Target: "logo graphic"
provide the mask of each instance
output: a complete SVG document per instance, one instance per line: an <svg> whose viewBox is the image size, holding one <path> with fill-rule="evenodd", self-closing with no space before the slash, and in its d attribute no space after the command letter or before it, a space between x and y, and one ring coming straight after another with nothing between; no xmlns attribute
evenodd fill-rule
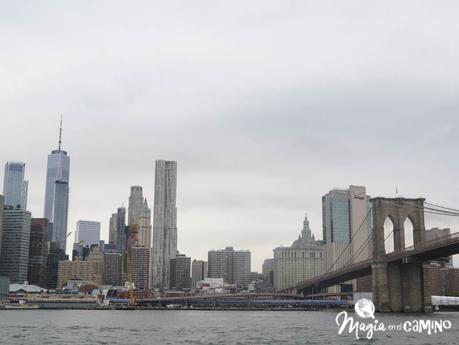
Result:
<svg viewBox="0 0 459 345"><path fill-rule="evenodd" d="M409 333L427 334L428 335L441 333L452 328L452 324L450 320L440 320L436 319L430 320L429 319L409 320L395 324L386 324L383 322L376 319L374 315L375 311L375 304L369 299L363 298L356 301L354 307L355 312L359 317L361 319L371 319L369 320L363 320L355 319L352 315L348 315L347 311L340 312L336 317L335 321L338 327L338 334L340 335L344 333L355 334L356 339L363 337L367 338L368 340L372 339L375 333L389 331L401 331Z"/></svg>
<svg viewBox="0 0 459 345"><path fill-rule="evenodd" d="M365 319L369 318L373 318L374 320L375 307L374 303L370 300L365 298L362 298L355 303L354 309L358 316Z"/></svg>

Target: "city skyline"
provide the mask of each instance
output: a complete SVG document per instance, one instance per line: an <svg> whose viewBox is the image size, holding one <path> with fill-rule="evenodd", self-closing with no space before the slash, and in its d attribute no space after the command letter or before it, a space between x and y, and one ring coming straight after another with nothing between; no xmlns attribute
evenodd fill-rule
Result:
<svg viewBox="0 0 459 345"><path fill-rule="evenodd" d="M452 228L453 233L458 226L452 218L451 221L440 218L426 214L426 224L431 227L440 226L444 226ZM267 257L253 255L254 260L253 261L255 264L253 270L261 272L261 267L265 258L272 258L272 252L276 246L288 246L288 241L283 241L274 246L270 250L271 254L267 254ZM101 233L100 238L108 243L109 235L109 224L110 214L108 220L104 218L100 219L101 227ZM194 259L201 260L207 260L205 250L211 250L219 247L209 246L205 248L207 249L200 250L196 256L190 256ZM316 218L311 222L320 224L320 229L312 229L313 234L315 235L317 239L322 239L322 225L321 220L318 222ZM126 187L121 189L125 189L125 198L119 204L121 205L128 205L129 197L129 189L136 186ZM67 252L71 253L72 248L74 235L70 236L70 233L73 230L68 230L67 234L72 239L69 241L67 241ZM294 233L294 230L300 229L299 221L300 220L296 219L297 224L297 228L291 229L284 229L290 233ZM189 248L190 252L197 252L196 248L193 248L185 243L184 248ZM221 246L233 246L233 242L226 241L222 241L223 245ZM241 245L234 245L237 249L246 248L250 249L253 247ZM346 189L346 187L336 187L331 190L338 190L338 191ZM74 229L78 221L76 221L74 227L69 221L68 226L70 229ZM399 187L397 186L394 195L402 196L398 192ZM36 216L28 206L27 210L32 212L32 217ZM454 259L454 264L457 265L457 255ZM154 194L150 190L150 193L144 193L147 194L151 194L153 200ZM126 212L126 226L128 222L128 216ZM180 242L177 249L181 250L181 244ZM307 212L311 214L310 209L306 209ZM146 200L148 195L144 195ZM153 224L153 214L151 218ZM90 213L90 209L86 210ZM126 206L126 210L127 212L128 207ZM155 160L151 163L154 164ZM12 160L11 162L17 162ZM141 185L140 188L144 188ZM320 214L320 218L323 216ZM289 223L292 223L291 219ZM180 235L180 229L179 231L179 237ZM142 208L144 205L142 203ZM202 254L199 252L204 252ZM320 197L317 198L320 200ZM105 226L107 227L105 230ZM281 238L283 237L279 236Z"/></svg>
<svg viewBox="0 0 459 345"><path fill-rule="evenodd" d="M33 4L26 8L14 3L6 5L0 17L10 31L4 38L3 78L0 82L3 121L9 126L2 137L1 163L13 160L25 162L29 193L28 208L36 218L42 216L46 174L46 155L56 148L60 113L64 120L64 147L72 158L68 229L74 229L78 219L93 219L101 222L101 237L108 240L108 219L123 203L127 207L130 186L141 185L151 208L153 199L155 159L177 160L180 167L177 197L179 250L196 259L206 260L206 250L230 247L251 249L253 270L260 270L264 259L272 256L272 249L297 237L303 214L307 210L315 238L321 238L321 196L334 187L365 185L370 196L394 196L396 190L405 197L425 196L429 201L459 207L456 173L459 167L455 159L459 124L456 86L459 82L456 20L446 14L455 13L457 5L434 6L400 3L345 7L327 3L283 5L256 1L243 7L229 3L223 12L216 4L208 3L204 11L190 4L182 4L180 12L173 6L149 7L148 3L131 10L136 14L126 18L124 9L112 3L109 13L103 4L52 6ZM429 226L459 228L457 219L427 219ZM61 45L72 36L72 45ZM435 16L435 25L426 25Z"/></svg>

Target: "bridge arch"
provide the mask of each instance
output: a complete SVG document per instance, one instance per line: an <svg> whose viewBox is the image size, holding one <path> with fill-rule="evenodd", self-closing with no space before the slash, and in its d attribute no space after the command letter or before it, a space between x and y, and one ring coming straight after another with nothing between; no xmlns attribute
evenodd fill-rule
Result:
<svg viewBox="0 0 459 345"><path fill-rule="evenodd" d="M391 217L390 215L385 218L384 223L384 245L385 253L388 254L392 252L394 252L394 232L393 234L394 228L394 222L392 216Z"/></svg>
<svg viewBox="0 0 459 345"><path fill-rule="evenodd" d="M384 225L386 218L390 218L393 224L393 233L394 251L399 251L405 249L404 226L407 217L413 226L412 232L413 244L415 246L423 242L425 237L424 214L424 198L415 199L397 198L386 198L378 197L371 199L372 206L373 226L373 255L376 260L383 260L386 253L385 246Z"/></svg>
<svg viewBox="0 0 459 345"><path fill-rule="evenodd" d="M404 238L403 245L404 243L403 248L406 249L414 246L414 224L412 220L412 217L408 216L407 216L403 224L403 240Z"/></svg>

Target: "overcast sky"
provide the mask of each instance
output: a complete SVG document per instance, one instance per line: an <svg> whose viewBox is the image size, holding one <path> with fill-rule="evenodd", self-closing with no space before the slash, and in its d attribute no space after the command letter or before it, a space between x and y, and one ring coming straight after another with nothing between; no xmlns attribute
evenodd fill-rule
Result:
<svg viewBox="0 0 459 345"><path fill-rule="evenodd" d="M0 165L9 160L26 161L26 176L29 181L29 208L36 218L43 215L47 154L57 146L60 113L64 116L63 147L71 156L69 231L74 231L77 219L101 221L103 239L108 239L108 219L128 198L131 185L141 185L152 207L155 159L178 161L178 249L194 259L207 259L207 250L232 246L252 251L252 270L260 270L264 259L272 256L273 247L290 244L299 235L305 211L309 214L313 234L322 239L321 196L333 188L365 184L370 195L394 196L396 187L406 197L424 196L431 202L459 208L458 168L459 124L459 3L455 1L170 1L74 1L0 1ZM427 225L450 226L459 232L457 219L427 218Z"/></svg>

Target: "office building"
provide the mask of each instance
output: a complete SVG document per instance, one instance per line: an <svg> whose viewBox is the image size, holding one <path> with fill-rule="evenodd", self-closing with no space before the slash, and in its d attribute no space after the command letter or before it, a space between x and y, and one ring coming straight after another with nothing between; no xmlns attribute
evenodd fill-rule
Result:
<svg viewBox="0 0 459 345"><path fill-rule="evenodd" d="M47 285L47 274L46 270L48 251L48 220L45 218L32 218L31 221L29 254L28 275L28 280L29 284L37 285L42 287Z"/></svg>
<svg viewBox="0 0 459 345"><path fill-rule="evenodd" d="M134 245L130 249L130 261L131 267L127 269L131 269L132 282L134 283L136 288L145 290L148 289L149 279L150 248L142 246Z"/></svg>
<svg viewBox="0 0 459 345"><path fill-rule="evenodd" d="M69 182L70 158L65 151L61 149L62 120L61 122L58 150L54 150L48 155L46 184L45 195L44 218L48 219L50 224L49 229L49 238L50 242L57 242L60 248L66 249L67 228L68 210Z"/></svg>
<svg viewBox="0 0 459 345"><path fill-rule="evenodd" d="M250 282L251 264L251 255L249 250L241 250L235 251L233 247L227 247L222 250L212 250L208 252L208 278L223 278L225 283L232 284L236 284L246 288Z"/></svg>
<svg viewBox="0 0 459 345"><path fill-rule="evenodd" d="M49 247L49 252L47 258L47 282L46 287L49 289L54 289L57 287L58 279L58 272L59 262L68 260L68 256L66 254L64 249L60 248L60 244L57 242L50 242Z"/></svg>
<svg viewBox="0 0 459 345"><path fill-rule="evenodd" d="M126 251L127 245L126 226L125 215L126 212L124 207L121 207L117 209L116 223L116 242L118 251L123 255L125 255Z"/></svg>
<svg viewBox="0 0 459 345"><path fill-rule="evenodd" d="M325 262L325 271L339 268L352 262L357 262L362 261L370 257L371 249L371 244L364 246L370 234L371 228L370 196L366 195L366 191L365 187L357 186L351 186L346 190L334 189L322 197L323 237L325 244L324 248ZM351 241L352 237L352 245L347 246Z"/></svg>
<svg viewBox="0 0 459 345"><path fill-rule="evenodd" d="M208 266L206 261L198 260L193 260L192 265L192 284L191 288L195 289L196 287L197 289L197 282L202 281L207 278L208 274Z"/></svg>
<svg viewBox="0 0 459 345"><path fill-rule="evenodd" d="M102 279L104 271L104 257L98 246L94 246L86 260L64 261L59 261L58 268L57 288L61 288L67 285L68 281L72 279L77 279L90 282L97 286L102 285Z"/></svg>
<svg viewBox="0 0 459 345"><path fill-rule="evenodd" d="M1 254L1 246L3 230L3 222L4 204L4 199L3 195L0 195L0 256Z"/></svg>
<svg viewBox="0 0 459 345"><path fill-rule="evenodd" d="M300 282L319 275L323 272L323 247L321 241L316 241L314 236L311 231L307 217L306 215L303 223L303 227L299 236L290 247L279 247L274 249L274 258L272 263L274 290L278 291L296 286ZM269 267L264 268L264 273L269 275ZM264 262L269 266L270 262Z"/></svg>
<svg viewBox="0 0 459 345"><path fill-rule="evenodd" d="M116 244L117 242L117 221L118 215L117 213L113 213L109 221L109 243L113 243Z"/></svg>
<svg viewBox="0 0 459 345"><path fill-rule="evenodd" d="M10 282L9 278L7 277L0 276L0 303L3 302L9 302Z"/></svg>
<svg viewBox="0 0 459 345"><path fill-rule="evenodd" d="M15 208L11 206L5 206L3 213L3 223L0 262L0 276L5 276L9 278L12 283L23 283L27 281L29 256L31 221L31 213L25 210L19 208Z"/></svg>
<svg viewBox="0 0 459 345"><path fill-rule="evenodd" d="M170 270L171 278L170 285L172 289L182 290L185 289L190 289L191 287L190 266L191 268L191 258L183 254L177 253L175 258L170 260Z"/></svg>
<svg viewBox="0 0 459 345"><path fill-rule="evenodd" d="M141 186L132 186L130 192L128 210L128 225L136 224L140 225L140 221L141 215L143 208L143 192Z"/></svg>
<svg viewBox="0 0 459 345"><path fill-rule="evenodd" d="M76 225L75 238L75 243L83 243L89 246L93 244L99 244L100 238L100 222L82 220L78 220Z"/></svg>
<svg viewBox="0 0 459 345"><path fill-rule="evenodd" d="M154 205L153 230L152 267L152 287L163 289L170 286L170 260L175 258L177 250L177 219L176 196L177 172L177 163L174 161L157 160L155 168L155 182Z"/></svg>
<svg viewBox="0 0 459 345"><path fill-rule="evenodd" d="M11 206L15 208L26 209L27 207L27 197L28 181L24 181L25 169L25 163L11 161L6 163L5 168L4 177L3 194L5 199L3 203L7 206Z"/></svg>
<svg viewBox="0 0 459 345"><path fill-rule="evenodd" d="M152 229L151 222L151 210L148 206L148 204L146 199L145 197L144 201L140 218L140 221L139 244L149 248L151 248L152 244L151 243L151 233Z"/></svg>
<svg viewBox="0 0 459 345"><path fill-rule="evenodd" d="M85 260L88 255L89 255L90 251L90 246L86 245L84 242L80 242L80 243L75 242L74 244L73 242L72 255L72 261L75 260Z"/></svg>
<svg viewBox="0 0 459 345"><path fill-rule="evenodd" d="M108 251L103 253L104 262L103 281L103 285L122 286L122 255L115 251Z"/></svg>
<svg viewBox="0 0 459 345"><path fill-rule="evenodd" d="M265 259L262 266L262 271L263 279L268 282L272 285L274 284L274 259L272 258L268 259Z"/></svg>

